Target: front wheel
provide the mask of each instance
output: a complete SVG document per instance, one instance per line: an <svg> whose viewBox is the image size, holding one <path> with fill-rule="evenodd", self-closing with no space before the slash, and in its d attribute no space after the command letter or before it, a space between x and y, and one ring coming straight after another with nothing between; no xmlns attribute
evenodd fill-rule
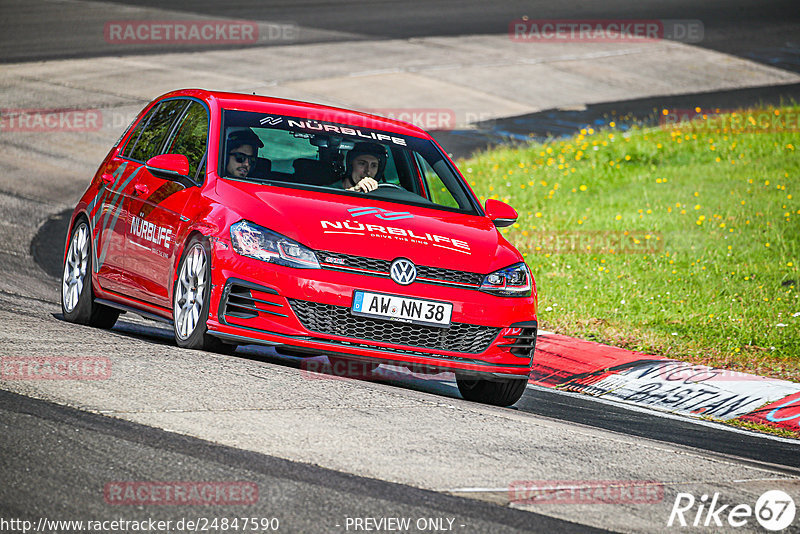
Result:
<svg viewBox="0 0 800 534"><path fill-rule="evenodd" d="M173 293L173 317L174 335L178 346L185 348L223 352L228 348L222 341L208 334L206 325L210 306L211 286L210 247L204 239L195 237L190 240L186 247L178 267L178 274Z"/></svg>
<svg viewBox="0 0 800 534"><path fill-rule="evenodd" d="M457 375L456 378L458 388L462 396L465 400L498 406L510 406L517 402L523 394L527 383L527 379L507 379L487 380Z"/></svg>
<svg viewBox="0 0 800 534"><path fill-rule="evenodd" d="M94 302L94 293L92 285L92 275L91 234L87 221L81 218L73 228L65 260L62 281L61 302L63 315L66 321L107 329L112 328L121 313L117 310Z"/></svg>

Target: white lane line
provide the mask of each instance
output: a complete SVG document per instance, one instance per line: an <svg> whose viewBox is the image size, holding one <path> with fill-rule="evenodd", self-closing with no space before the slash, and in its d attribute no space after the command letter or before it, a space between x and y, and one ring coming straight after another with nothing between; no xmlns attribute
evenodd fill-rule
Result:
<svg viewBox="0 0 800 534"><path fill-rule="evenodd" d="M631 480L610 481L615 484L607 484L611 487L620 487L652 485L665 486L692 484L703 484L726 483L731 482L739 484L744 483L785 481L796 482L799 477L769 477L763 478L737 479L732 481L722 480L678 480L658 482ZM436 491L458 493L509 493L510 488L467 487L465 488L448 488ZM599 486L602 481L587 480L582 484L563 484L556 486L545 488L546 489L578 489L595 486ZM538 480L534 482L544 482Z"/></svg>

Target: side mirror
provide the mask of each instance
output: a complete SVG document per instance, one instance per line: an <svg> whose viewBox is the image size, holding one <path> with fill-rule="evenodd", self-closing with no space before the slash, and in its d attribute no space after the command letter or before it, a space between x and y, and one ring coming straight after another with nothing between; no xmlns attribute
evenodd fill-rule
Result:
<svg viewBox="0 0 800 534"><path fill-rule="evenodd" d="M515 223L518 217L518 214L514 208L503 202L492 199L487 199L485 205L485 211L487 215L492 221L496 227L505 227L510 226Z"/></svg>
<svg viewBox="0 0 800 534"><path fill-rule="evenodd" d="M168 179L172 179L180 177L186 177L189 172L189 162L186 156L178 154L163 154L150 158L146 163L146 169L154 175Z"/></svg>

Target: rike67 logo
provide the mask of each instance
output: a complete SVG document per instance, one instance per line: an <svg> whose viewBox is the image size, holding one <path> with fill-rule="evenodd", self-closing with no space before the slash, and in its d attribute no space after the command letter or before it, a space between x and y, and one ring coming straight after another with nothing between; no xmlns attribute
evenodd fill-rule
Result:
<svg viewBox="0 0 800 534"><path fill-rule="evenodd" d="M793 499L786 492L779 490L770 490L760 496L753 507L748 504L721 504L720 499L720 494L716 492L711 496L704 494L698 499L694 495L687 493L678 493L675 500L667 523L668 527L676 526L681 527L742 527L748 525L754 516L762 528L771 531L779 531L785 529L793 523L796 513L796 507Z"/></svg>

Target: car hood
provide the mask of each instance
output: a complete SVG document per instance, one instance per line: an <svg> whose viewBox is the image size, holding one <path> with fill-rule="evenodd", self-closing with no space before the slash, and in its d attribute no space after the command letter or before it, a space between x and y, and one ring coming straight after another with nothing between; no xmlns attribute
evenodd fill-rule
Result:
<svg viewBox="0 0 800 534"><path fill-rule="evenodd" d="M522 257L500 234L488 218L386 201L374 196L356 196L224 180L219 180L217 190L226 205L236 210L241 217L291 238L317 251L326 251L387 260L404 257L418 264L481 273L487 273L519 261Z"/></svg>

